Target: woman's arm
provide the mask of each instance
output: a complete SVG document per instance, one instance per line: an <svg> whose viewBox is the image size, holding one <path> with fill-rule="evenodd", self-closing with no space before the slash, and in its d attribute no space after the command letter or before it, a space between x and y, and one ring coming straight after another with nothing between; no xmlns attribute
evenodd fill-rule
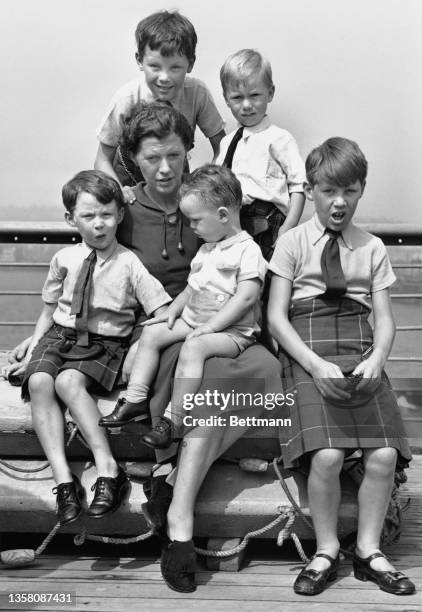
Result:
<svg viewBox="0 0 422 612"><path fill-rule="evenodd" d="M312 376L317 387L323 396L338 400L350 398L350 394L339 388L338 384L333 379L344 378L340 368L336 365L321 358L305 344L291 324L288 318L292 287L292 282L285 278L275 275L272 278L267 315L268 327L271 334L283 349L287 352Z"/></svg>

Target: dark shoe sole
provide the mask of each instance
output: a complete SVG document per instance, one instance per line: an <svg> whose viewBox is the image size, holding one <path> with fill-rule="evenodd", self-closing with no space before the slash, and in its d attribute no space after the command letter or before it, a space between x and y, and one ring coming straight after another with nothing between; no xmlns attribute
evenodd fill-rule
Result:
<svg viewBox="0 0 422 612"><path fill-rule="evenodd" d="M124 421L114 421L110 423L106 423L106 422L100 420L98 424L100 427L109 428L111 429L124 426L129 424L133 422L136 422L148 419L150 418L150 416L147 412L147 414L142 414L140 415Z"/></svg>
<svg viewBox="0 0 422 612"><path fill-rule="evenodd" d="M166 585L171 589L177 592L184 593L191 593L196 591L197 587L196 585L193 585L192 588L182 588L174 585L170 582L163 575L163 579Z"/></svg>
<svg viewBox="0 0 422 612"><path fill-rule="evenodd" d="M99 514L89 514L89 508L86 512L86 516L91 519L101 519L116 512L121 505L125 496L126 496L130 488L130 483L128 480L121 488L118 497L118 503L114 506L102 514L98 515Z"/></svg>

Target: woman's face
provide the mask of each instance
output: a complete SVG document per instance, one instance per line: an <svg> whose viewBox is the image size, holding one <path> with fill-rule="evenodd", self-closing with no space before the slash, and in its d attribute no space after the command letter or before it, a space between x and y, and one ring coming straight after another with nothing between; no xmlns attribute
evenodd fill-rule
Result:
<svg viewBox="0 0 422 612"><path fill-rule="evenodd" d="M174 133L161 139L152 136L143 139L134 158L142 173L151 194L156 194L161 197L166 196L175 196L182 182L182 177L186 155L186 151L183 143L180 137Z"/></svg>

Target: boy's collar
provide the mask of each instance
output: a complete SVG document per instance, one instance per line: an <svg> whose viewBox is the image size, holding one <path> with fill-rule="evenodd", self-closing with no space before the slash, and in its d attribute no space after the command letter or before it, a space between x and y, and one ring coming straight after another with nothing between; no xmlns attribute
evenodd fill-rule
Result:
<svg viewBox="0 0 422 612"><path fill-rule="evenodd" d="M97 257L97 262L99 266L101 266L112 257L116 250L119 245L116 238L115 238L113 242L107 250L107 254L106 256L100 251L96 251ZM91 253L94 249L86 244L83 240L79 245L86 253L85 258Z"/></svg>
<svg viewBox="0 0 422 612"><path fill-rule="evenodd" d="M234 235L220 241L216 242L212 242L204 243L203 247L204 246L210 251L217 247L221 250L229 247L234 244L242 242L246 240L252 239L250 235L246 231L242 230L242 231Z"/></svg>
<svg viewBox="0 0 422 612"><path fill-rule="evenodd" d="M243 138L247 137L247 136L261 132L268 128L271 124L269 117L266 114L261 121L257 124L253 126L249 127L244 127L243 136ZM241 124L239 124L239 127L241 127Z"/></svg>
<svg viewBox="0 0 422 612"><path fill-rule="evenodd" d="M326 227L322 225L317 214L315 212L311 220L313 222L311 226L311 234L312 244L314 245L324 236L326 231ZM353 235L355 227L351 221L347 226L341 233L342 238L344 243L349 250L353 250Z"/></svg>

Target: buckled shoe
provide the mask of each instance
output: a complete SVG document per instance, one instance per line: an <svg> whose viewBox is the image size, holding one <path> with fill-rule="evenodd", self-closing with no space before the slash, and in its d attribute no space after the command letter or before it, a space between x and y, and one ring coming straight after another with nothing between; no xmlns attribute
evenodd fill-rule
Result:
<svg viewBox="0 0 422 612"><path fill-rule="evenodd" d="M294 590L297 594L308 595L316 595L325 590L328 582L334 581L337 577L339 565L339 557L334 558L324 553L318 553L312 558L321 557L326 559L330 562L330 566L327 569L319 571L305 568L300 572L295 581L294 586Z"/></svg>
<svg viewBox="0 0 422 612"><path fill-rule="evenodd" d="M355 551L353 561L354 575L356 579L363 581L369 580L374 582L378 585L380 589L389 593L397 595L412 595L415 591L415 585L407 576L400 572L396 571L379 571L374 569L370 566L371 560L381 557L386 557L382 552L376 552L364 559L358 556Z"/></svg>

